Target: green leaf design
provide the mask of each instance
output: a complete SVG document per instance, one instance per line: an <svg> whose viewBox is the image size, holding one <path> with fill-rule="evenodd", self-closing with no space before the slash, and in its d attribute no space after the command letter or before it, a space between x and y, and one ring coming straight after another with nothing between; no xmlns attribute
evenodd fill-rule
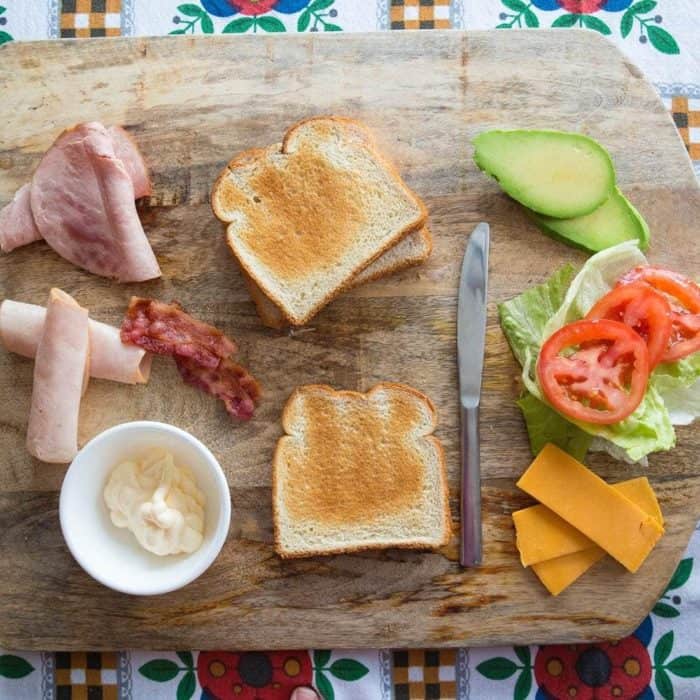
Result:
<svg viewBox="0 0 700 700"><path fill-rule="evenodd" d="M262 29L267 32L286 32L286 28L283 22L277 18L270 16L265 15L258 18L258 26Z"/></svg>
<svg viewBox="0 0 700 700"><path fill-rule="evenodd" d="M656 8L657 4L656 0L642 0L634 4L627 11L634 14L644 14L650 12Z"/></svg>
<svg viewBox="0 0 700 700"><path fill-rule="evenodd" d="M324 700L335 700L335 694L332 685L326 675L319 671L316 671L315 676L315 684L316 688L319 692Z"/></svg>
<svg viewBox="0 0 700 700"><path fill-rule="evenodd" d="M686 558L680 562L667 587L666 591L678 588L685 584L689 578L693 568L693 558Z"/></svg>
<svg viewBox="0 0 700 700"><path fill-rule="evenodd" d="M526 668L521 671L516 682L513 696L514 700L526 700L530 692L532 685L532 673L530 668Z"/></svg>
<svg viewBox="0 0 700 700"><path fill-rule="evenodd" d="M315 650L313 654L313 663L315 669L320 669L325 667L328 663L330 659L331 655L331 650Z"/></svg>
<svg viewBox="0 0 700 700"><path fill-rule="evenodd" d="M253 25L255 20L251 17L242 17L232 21L223 28L222 33L246 33Z"/></svg>
<svg viewBox="0 0 700 700"><path fill-rule="evenodd" d="M680 677L687 678L692 678L700 676L700 659L694 656L688 655L680 656L672 660L666 667L667 670Z"/></svg>
<svg viewBox="0 0 700 700"><path fill-rule="evenodd" d="M370 670L361 663L352 659L347 658L334 661L330 668L330 673L335 677L341 680L348 681L355 681L365 676Z"/></svg>
<svg viewBox="0 0 700 700"><path fill-rule="evenodd" d="M335 0L316 0L310 4L308 8L311 12L315 12L323 10L328 8L334 4Z"/></svg>
<svg viewBox="0 0 700 700"><path fill-rule="evenodd" d="M518 669L517 665L511 660L504 657L495 657L483 662L476 667L476 670L490 680L503 680L513 675Z"/></svg>
<svg viewBox="0 0 700 700"><path fill-rule="evenodd" d="M2 6L0 6L0 15L4 14L6 12L6 8Z"/></svg>
<svg viewBox="0 0 700 700"><path fill-rule="evenodd" d="M652 609L652 613L660 617L665 618L672 618L677 617L681 614L676 608L672 606L662 602L658 602Z"/></svg>
<svg viewBox="0 0 700 700"><path fill-rule="evenodd" d="M0 676L12 679L20 679L30 674L35 669L30 663L23 658L18 656L8 654L6 655L0 655Z"/></svg>
<svg viewBox="0 0 700 700"><path fill-rule="evenodd" d="M600 19L591 15L583 15L582 19L585 26L604 35L610 35L611 31L607 24Z"/></svg>
<svg viewBox="0 0 700 700"><path fill-rule="evenodd" d="M666 700L673 700L674 696L674 692L672 683L670 677L663 668L657 668L655 674L655 685L660 695Z"/></svg>
<svg viewBox="0 0 700 700"><path fill-rule="evenodd" d="M166 682L171 680L178 675L179 669L175 662L165 659L155 659L148 662L139 668L139 673L150 680L158 682Z"/></svg>
<svg viewBox="0 0 700 700"><path fill-rule="evenodd" d="M497 24L496 29L510 29L512 28L511 24L507 23L502 23L498 25Z"/></svg>
<svg viewBox="0 0 700 700"><path fill-rule="evenodd" d="M660 638L654 650L654 664L658 667L662 666L671 653L674 641L674 631L669 631Z"/></svg>
<svg viewBox="0 0 700 700"><path fill-rule="evenodd" d="M298 19L297 26L297 31L302 32L306 31L310 23L311 18L311 14L308 8L301 13Z"/></svg>
<svg viewBox="0 0 700 700"><path fill-rule="evenodd" d="M176 695L176 700L190 700L194 694L196 689L196 681L194 671L187 671L178 684Z"/></svg>
<svg viewBox="0 0 700 700"><path fill-rule="evenodd" d="M622 38L626 38L630 33L633 27L635 14L630 8L623 15L621 20L620 29Z"/></svg>
<svg viewBox="0 0 700 700"><path fill-rule="evenodd" d="M552 23L551 27L557 27L566 28L575 26L578 23L580 15L576 14L564 14L559 17Z"/></svg>
<svg viewBox="0 0 700 700"><path fill-rule="evenodd" d="M531 659L530 650L528 646L515 646L514 651L518 658L524 666L529 667L531 663Z"/></svg>
<svg viewBox="0 0 700 700"><path fill-rule="evenodd" d="M335 24L329 23L325 23L324 26L324 31L327 32L335 32L342 31L341 27Z"/></svg>
<svg viewBox="0 0 700 700"><path fill-rule="evenodd" d="M214 34L214 25L212 20L208 14L203 14L201 18L201 29L204 34Z"/></svg>
<svg viewBox="0 0 700 700"><path fill-rule="evenodd" d="M652 45L659 51L666 54L680 54L680 49L676 41L670 33L660 27L649 23L646 28L649 39Z"/></svg>
<svg viewBox="0 0 700 700"><path fill-rule="evenodd" d="M519 0L501 0L503 5L509 9L519 13L525 12L528 8L526 3Z"/></svg>
<svg viewBox="0 0 700 700"><path fill-rule="evenodd" d="M197 5L196 5L190 3L186 4L178 5L177 9L181 14L192 17L198 17L201 15L205 14L203 9Z"/></svg>
<svg viewBox="0 0 700 700"><path fill-rule="evenodd" d="M527 27L534 28L539 27L539 20L536 14L530 9L526 8L523 14L525 22Z"/></svg>
<svg viewBox="0 0 700 700"><path fill-rule="evenodd" d="M179 651L181 652L176 652L178 656L188 669L194 668L194 661L192 653L189 651Z"/></svg>
<svg viewBox="0 0 700 700"><path fill-rule="evenodd" d="M13 37L8 33L3 31L0 31L0 45L1 45L10 41L13 41Z"/></svg>

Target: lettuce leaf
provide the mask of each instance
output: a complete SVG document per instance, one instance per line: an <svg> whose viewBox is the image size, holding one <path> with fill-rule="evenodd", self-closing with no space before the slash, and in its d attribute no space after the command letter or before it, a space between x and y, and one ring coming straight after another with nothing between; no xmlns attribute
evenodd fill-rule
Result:
<svg viewBox="0 0 700 700"><path fill-rule="evenodd" d="M536 357L542 344L544 329L561 306L575 273L574 265L568 264L555 273L544 283L530 288L511 300L501 303L498 307L501 326L514 355L520 364L524 367L527 356Z"/></svg>
<svg viewBox="0 0 700 700"><path fill-rule="evenodd" d="M673 363L667 363L659 365L652 374L650 382L662 398L674 425L688 425L700 416L700 351L688 357Z"/></svg>
<svg viewBox="0 0 700 700"><path fill-rule="evenodd" d="M580 461L584 459L593 439L590 435L566 419L549 406L531 394L527 392L517 403L523 414L526 424L532 453L536 456L547 443L553 443Z"/></svg>
<svg viewBox="0 0 700 700"><path fill-rule="evenodd" d="M562 269L545 282L500 305L499 310L502 327L514 354L523 367L523 383L536 402L545 402L533 371L542 341L568 322L582 318L599 298L611 290L619 276L635 266L647 263L635 242L626 242L592 255L572 281L570 265ZM595 439L595 447L632 462L640 461L651 452L670 449L675 445L675 434L664 399L668 395L688 411L695 410L688 392L697 398L693 376L697 382L700 372L694 374L697 367L670 366L651 381L643 401L632 415L616 425L606 426L574 421L561 416L562 420ZM523 409L533 450L549 440L569 451L564 445L570 444L579 451L585 443L584 438L574 431L564 432L560 422L553 420L529 400ZM552 413L557 412L544 404Z"/></svg>

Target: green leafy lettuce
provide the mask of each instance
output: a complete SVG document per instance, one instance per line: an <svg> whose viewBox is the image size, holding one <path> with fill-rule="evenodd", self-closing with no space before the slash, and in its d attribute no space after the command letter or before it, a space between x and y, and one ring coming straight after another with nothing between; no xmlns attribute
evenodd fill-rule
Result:
<svg viewBox="0 0 700 700"><path fill-rule="evenodd" d="M553 442L577 458L582 458L588 448L607 451L615 457L634 462L644 459L651 452L670 449L675 445L675 433L671 424L689 423L700 414L700 352L679 362L660 366L653 374L643 401L633 414L620 423L610 426L590 424L563 417L546 404L536 379L534 370L541 343L563 325L583 317L598 299L611 290L620 276L635 266L647 263L635 242L626 242L593 255L574 278L572 266L567 266L556 272L545 282L500 305L499 312L502 327L515 356L523 367L523 383L528 391L519 402L526 421L532 450L535 455L546 442Z"/></svg>

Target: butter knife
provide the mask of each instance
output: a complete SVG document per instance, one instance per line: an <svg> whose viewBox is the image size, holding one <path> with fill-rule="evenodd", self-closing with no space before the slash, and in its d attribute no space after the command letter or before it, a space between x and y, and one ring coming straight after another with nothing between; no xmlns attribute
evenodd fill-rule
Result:
<svg viewBox="0 0 700 700"><path fill-rule="evenodd" d="M481 222L473 231L468 242L462 266L458 300L457 335L461 423L461 530L460 562L463 567L479 566L482 556L480 451L479 436L479 411L485 343L489 241L489 224Z"/></svg>

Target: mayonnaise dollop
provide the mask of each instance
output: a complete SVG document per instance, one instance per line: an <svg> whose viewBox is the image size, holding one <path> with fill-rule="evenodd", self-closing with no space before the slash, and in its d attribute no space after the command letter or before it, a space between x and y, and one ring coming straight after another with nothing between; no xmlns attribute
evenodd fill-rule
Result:
<svg viewBox="0 0 700 700"><path fill-rule="evenodd" d="M128 528L135 536L140 545L147 550L161 556L172 554L195 552L203 542L205 496L198 488L193 474L188 468L176 465L172 454L162 449L154 449L139 460L128 460L115 467L112 471L104 491L104 498L114 525L120 528Z"/></svg>

